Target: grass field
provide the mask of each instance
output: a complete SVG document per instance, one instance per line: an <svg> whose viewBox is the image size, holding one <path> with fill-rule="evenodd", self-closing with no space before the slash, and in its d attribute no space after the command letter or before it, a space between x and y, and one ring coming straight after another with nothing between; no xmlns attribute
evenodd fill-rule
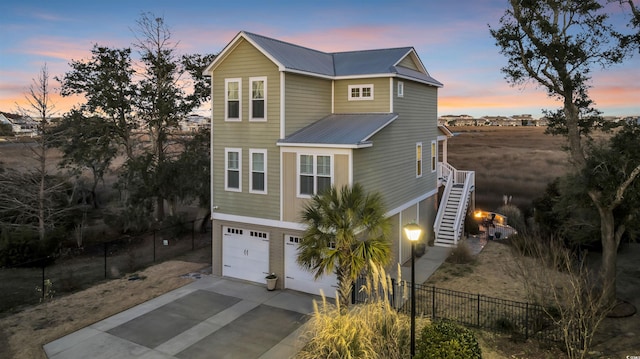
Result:
<svg viewBox="0 0 640 359"><path fill-rule="evenodd" d="M471 170L476 172L476 208L491 211L495 210L502 204L503 195L512 196L512 203L518 206L523 211L530 207L532 200L542 195L547 184L557 177L566 173L569 166L568 154L562 149L566 142L565 137L545 135L543 127L453 127L449 129L457 135L448 140L448 162L459 170Z"/></svg>

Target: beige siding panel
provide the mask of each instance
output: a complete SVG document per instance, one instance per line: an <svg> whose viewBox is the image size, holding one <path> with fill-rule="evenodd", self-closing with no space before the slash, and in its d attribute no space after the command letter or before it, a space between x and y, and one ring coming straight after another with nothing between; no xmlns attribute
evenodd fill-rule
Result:
<svg viewBox="0 0 640 359"><path fill-rule="evenodd" d="M368 190L382 191L387 208L391 210L400 206L436 188L436 173L430 171L429 161L431 141L437 139L437 89L410 81L404 81L405 93L403 98L396 98L395 111L400 115L397 119L377 134L372 137L373 147L354 150L354 182L359 182ZM415 152L417 142L423 142L423 176L416 179Z"/></svg>
<svg viewBox="0 0 640 359"><path fill-rule="evenodd" d="M300 219L300 211L303 207L305 200L297 197L297 157L296 153L286 152L283 155L283 220L290 222L298 222Z"/></svg>
<svg viewBox="0 0 640 359"><path fill-rule="evenodd" d="M403 60L398 63L398 66L402 66L416 71L420 71L419 67L416 64L411 56L406 56Z"/></svg>
<svg viewBox="0 0 640 359"><path fill-rule="evenodd" d="M384 113L388 113L390 108L389 77L382 77L380 78L344 80L335 81L335 96L334 100L335 104L334 113L367 113L371 112ZM364 100L348 101L348 89L350 85L368 85L373 84L373 96L374 100Z"/></svg>
<svg viewBox="0 0 640 359"><path fill-rule="evenodd" d="M341 188L342 186L349 185L349 155L335 155L334 158L334 184L337 188Z"/></svg>
<svg viewBox="0 0 640 359"><path fill-rule="evenodd" d="M213 220L212 223L212 274L214 275L221 276L223 264L222 259L222 229L223 221Z"/></svg>
<svg viewBox="0 0 640 359"><path fill-rule="evenodd" d="M280 74L276 65L243 39L216 69L213 74L213 186L214 190L213 205L218 206L221 213L272 219L279 219L279 206L280 196L279 175L280 177L279 149L276 145L280 131ZM267 149L267 194L249 194L249 149ZM249 122L250 85L249 77L267 76L267 122ZM228 192L224 190L225 163L224 152L225 147L242 148L242 192ZM224 91L226 78L242 78L242 96L241 100L242 118L240 122L224 122Z"/></svg>
<svg viewBox="0 0 640 359"><path fill-rule="evenodd" d="M332 81L328 80L295 74L285 73L285 137L304 127L330 114L331 112L331 91Z"/></svg>

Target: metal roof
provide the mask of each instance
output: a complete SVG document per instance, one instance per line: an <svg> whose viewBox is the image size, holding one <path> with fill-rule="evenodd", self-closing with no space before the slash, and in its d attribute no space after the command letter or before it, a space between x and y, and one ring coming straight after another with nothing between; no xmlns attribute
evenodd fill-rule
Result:
<svg viewBox="0 0 640 359"><path fill-rule="evenodd" d="M296 70L330 76L334 76L334 72L332 55L330 54L289 43L259 35L247 32L240 32L243 34L274 58L278 62L287 69Z"/></svg>
<svg viewBox="0 0 640 359"><path fill-rule="evenodd" d="M395 113L360 113L356 114L333 114L325 117L303 128L284 139L278 141L278 145L285 146L298 146L321 147L328 146L335 147L356 148L369 147L373 144L369 141L372 136L392 122L399 116Z"/></svg>
<svg viewBox="0 0 640 359"><path fill-rule="evenodd" d="M402 77L426 83L440 88L443 84L436 80L426 73L395 65L412 52L415 56L416 60L420 61L413 47L405 47L369 50L327 53L248 32L243 31L238 34L237 38L243 36L263 51L286 70L296 71L332 77L343 77L388 74L396 74Z"/></svg>

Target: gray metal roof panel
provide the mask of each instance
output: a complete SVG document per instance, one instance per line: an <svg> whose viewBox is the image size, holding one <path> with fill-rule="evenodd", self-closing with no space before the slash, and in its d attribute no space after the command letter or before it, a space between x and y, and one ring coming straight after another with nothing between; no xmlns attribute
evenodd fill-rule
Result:
<svg viewBox="0 0 640 359"><path fill-rule="evenodd" d="M394 113L361 113L357 114L335 114L327 116L305 127L282 140L278 141L279 144L313 144L336 145L351 145L355 146L365 144L372 136L397 118L399 116Z"/></svg>
<svg viewBox="0 0 640 359"><path fill-rule="evenodd" d="M438 87L442 87L444 85L432 77L430 75L401 66L396 66L395 68L398 75L415 79L419 81L425 82Z"/></svg>
<svg viewBox="0 0 640 359"><path fill-rule="evenodd" d="M331 53L327 53L256 34L244 31L242 33L287 70L298 71L332 77L337 76L359 76L385 74L396 74L439 87L443 85L426 73L395 65L411 52L415 50L411 47L404 47Z"/></svg>
<svg viewBox="0 0 640 359"><path fill-rule="evenodd" d="M340 76L359 75L389 73L396 73L394 65L406 55L413 48L409 47L382 49L356 51L335 53L333 56L335 65L335 75Z"/></svg>
<svg viewBox="0 0 640 359"><path fill-rule="evenodd" d="M274 39L248 32L244 32L246 36L271 55L281 64L288 69L297 70L325 75L330 76L334 76L333 59L331 54L326 53Z"/></svg>

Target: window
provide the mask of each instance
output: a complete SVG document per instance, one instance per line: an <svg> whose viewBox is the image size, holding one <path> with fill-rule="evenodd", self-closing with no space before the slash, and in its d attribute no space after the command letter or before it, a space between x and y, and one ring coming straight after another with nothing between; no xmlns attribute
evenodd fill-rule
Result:
<svg viewBox="0 0 640 359"><path fill-rule="evenodd" d="M225 151L225 174L226 172L225 181L225 190L232 191L241 192L241 177L242 163L241 159L242 149L228 148Z"/></svg>
<svg viewBox="0 0 640 359"><path fill-rule="evenodd" d="M432 141L431 144L431 171L434 172L436 171L437 161L437 145L436 141Z"/></svg>
<svg viewBox="0 0 640 359"><path fill-rule="evenodd" d="M267 155L266 150L260 150L250 149L250 193L260 193L265 194L267 193L266 186L266 171Z"/></svg>
<svg viewBox="0 0 640 359"><path fill-rule="evenodd" d="M241 79L225 79L225 121L241 121Z"/></svg>
<svg viewBox="0 0 640 359"><path fill-rule="evenodd" d="M331 157L326 155L299 155L299 167L298 171L299 175L299 194L302 195L309 196L321 193L331 187L332 182L331 173Z"/></svg>
<svg viewBox="0 0 640 359"><path fill-rule="evenodd" d="M373 87L372 83L367 85L352 85L348 86L348 100L373 100Z"/></svg>
<svg viewBox="0 0 640 359"><path fill-rule="evenodd" d="M422 152L423 152L422 144L423 143L420 142L416 143L416 177L419 177L418 178L422 176L423 156Z"/></svg>
<svg viewBox="0 0 640 359"><path fill-rule="evenodd" d="M250 120L265 121L266 119L266 77L258 77L256 78L250 78L251 95L250 108L251 117Z"/></svg>
<svg viewBox="0 0 640 359"><path fill-rule="evenodd" d="M397 96L399 97L403 97L404 93L404 83L400 81L397 84Z"/></svg>

